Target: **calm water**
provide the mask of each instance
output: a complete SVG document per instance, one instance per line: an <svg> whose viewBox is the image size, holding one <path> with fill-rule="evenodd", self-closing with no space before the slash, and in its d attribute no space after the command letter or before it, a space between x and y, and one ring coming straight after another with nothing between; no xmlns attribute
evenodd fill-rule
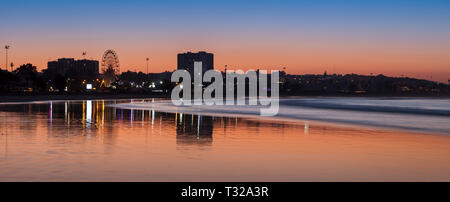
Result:
<svg viewBox="0 0 450 202"><path fill-rule="evenodd" d="M342 126L304 121L260 120L238 117L216 117L178 113L160 112L149 109L136 110L116 108L114 104L126 103L130 101L57 101L49 102L18 104L0 104L0 181L342 181L388 181L392 180L409 181L450 181L450 136L443 134L431 134L382 129L374 129L357 126Z"/></svg>

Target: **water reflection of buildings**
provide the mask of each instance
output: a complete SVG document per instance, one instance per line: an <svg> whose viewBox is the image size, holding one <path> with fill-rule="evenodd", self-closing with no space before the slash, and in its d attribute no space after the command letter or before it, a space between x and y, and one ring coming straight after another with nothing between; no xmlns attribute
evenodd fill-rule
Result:
<svg viewBox="0 0 450 202"><path fill-rule="evenodd" d="M58 144L67 140L72 144L102 144L103 153L114 153L121 144L132 142L139 144L152 145L154 140L169 140L165 143L171 145L176 145L177 149L188 150L192 148L210 150L213 145L213 138L218 142L224 138L232 138L237 135L244 134L262 134L266 131L282 131L274 135L283 134L285 124L276 122L243 119L236 117L231 118L206 116L187 114L158 112L153 110L131 109L123 109L112 106L116 101L89 100L85 101L64 101L42 102L29 104L11 105L0 106L0 115L4 117L0 122L1 134L14 134L16 130L24 132L24 137L32 140L42 135L47 143ZM0 144L0 151L4 148L4 156L7 156L7 152L11 142L8 136L4 135L0 139L5 144ZM296 131L308 134L310 129L307 124L301 127L297 127Z"/></svg>
<svg viewBox="0 0 450 202"><path fill-rule="evenodd" d="M219 135L225 135L229 130L233 131L238 124L253 128L257 128L256 123L238 121L238 118L229 118L202 116L189 114L178 114L159 112L154 110L130 109L123 109L110 106L120 102L129 102L123 101L84 100L86 101L62 101L44 102L22 105L13 105L0 107L0 111L19 113L23 113L28 117L34 117L30 120L36 120L40 123L24 122L21 128L35 131L39 128L46 130L39 134L47 134L50 139L65 137L69 138L74 136L78 141L98 140L102 141L105 145L115 145L120 137L133 133L133 138L140 138L149 135L176 134L176 145L212 145L213 141L213 133L214 125L218 128L224 129L216 131ZM142 100L136 100L136 102L142 102Z"/></svg>
<svg viewBox="0 0 450 202"><path fill-rule="evenodd" d="M198 115L178 113L175 116L176 131L177 135L177 144L182 145L188 144L211 145L213 141L213 118L211 117Z"/></svg>

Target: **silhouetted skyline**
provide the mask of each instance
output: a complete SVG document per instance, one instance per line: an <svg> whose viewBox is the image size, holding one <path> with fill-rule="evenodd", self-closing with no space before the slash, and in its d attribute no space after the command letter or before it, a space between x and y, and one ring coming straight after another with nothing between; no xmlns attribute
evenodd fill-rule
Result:
<svg viewBox="0 0 450 202"><path fill-rule="evenodd" d="M82 58L100 60L105 49L115 49L121 57L122 71L135 70L146 72L146 58L150 57L149 72L160 72L177 69L176 54L182 52L197 52L201 50L215 53L215 68L222 71L226 64L231 69L282 69L284 66L289 74L318 74L324 72L343 74L351 73L371 75L384 74L390 76L406 76L438 81L447 83L450 76L450 60L448 56L450 49L450 2L446 1L287 1L187 1L129 1L125 2L97 1L65 1L46 0L42 1L14 1L2 2L0 40L1 46L10 45L8 60L17 65L29 63L36 65L39 70L45 69L47 61L67 57ZM0 66L5 70L5 57L3 48Z"/></svg>

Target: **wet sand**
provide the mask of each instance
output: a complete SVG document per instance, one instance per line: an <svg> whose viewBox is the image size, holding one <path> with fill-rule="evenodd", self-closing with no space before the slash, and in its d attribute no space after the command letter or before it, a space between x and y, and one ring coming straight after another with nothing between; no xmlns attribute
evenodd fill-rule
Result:
<svg viewBox="0 0 450 202"><path fill-rule="evenodd" d="M11 105L0 105L0 181L187 181L367 181L450 181L450 136L392 130L384 130L355 126L341 126L305 121L301 122L258 120L236 117L214 117L183 113L166 113L149 110L120 109L112 106L112 101L79 101L75 102L46 102Z"/></svg>

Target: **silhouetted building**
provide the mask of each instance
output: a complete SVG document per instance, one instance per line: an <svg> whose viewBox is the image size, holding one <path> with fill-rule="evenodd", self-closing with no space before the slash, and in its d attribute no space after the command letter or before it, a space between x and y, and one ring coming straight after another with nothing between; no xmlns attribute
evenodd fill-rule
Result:
<svg viewBox="0 0 450 202"><path fill-rule="evenodd" d="M84 60L78 60L76 61L75 70L80 75L87 77L94 78L98 77L99 73L99 62L100 61L83 59Z"/></svg>
<svg viewBox="0 0 450 202"><path fill-rule="evenodd" d="M55 61L49 61L47 67L47 71L48 73L53 75L54 73L55 75L58 74L64 76L65 76L69 69L70 69L74 68L75 60L72 58L62 58Z"/></svg>
<svg viewBox="0 0 450 202"><path fill-rule="evenodd" d="M214 56L212 53L208 53L203 51L201 51L197 53L188 52L186 53L182 53L178 54L177 64L177 68L178 70L182 70L183 69L188 71L192 74L193 74L194 68L194 62L198 62L201 61L202 63L202 73L205 73L206 71L214 69Z"/></svg>
<svg viewBox="0 0 450 202"><path fill-rule="evenodd" d="M99 62L95 60L85 60L87 59L80 60L76 60L72 58L61 58L56 61L49 61L48 66L47 73L51 75L61 75L65 77L75 77L88 79L92 79L96 78L99 74Z"/></svg>

